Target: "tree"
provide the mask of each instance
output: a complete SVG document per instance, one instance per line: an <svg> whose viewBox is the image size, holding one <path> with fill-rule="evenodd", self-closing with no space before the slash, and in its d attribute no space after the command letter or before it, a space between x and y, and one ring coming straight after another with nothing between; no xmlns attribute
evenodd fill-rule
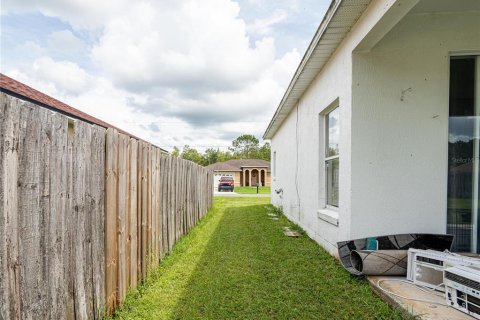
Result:
<svg viewBox="0 0 480 320"><path fill-rule="evenodd" d="M254 135L244 134L232 141L232 147L229 147L229 151L222 151L217 148L207 148L203 154L188 145L184 146L182 152L178 147L174 146L171 156L178 157L191 161L203 166L207 166L214 163L227 161L233 159L261 159L270 161L270 155L271 149L270 145L267 141L261 146L259 146L259 140Z"/></svg>
<svg viewBox="0 0 480 320"><path fill-rule="evenodd" d="M202 155L195 149L190 147L187 145L185 145L181 154L181 158L187 160L194 162L200 165L204 165L204 159Z"/></svg>
<svg viewBox="0 0 480 320"><path fill-rule="evenodd" d="M257 158L258 156L259 141L254 135L244 134L232 141L232 145L229 149L233 154L236 158L240 159Z"/></svg>
<svg viewBox="0 0 480 320"><path fill-rule="evenodd" d="M207 148L209 149L206 149L203 155L205 165L209 165L215 163L219 161L220 151L217 147L217 149L211 148Z"/></svg>
<svg viewBox="0 0 480 320"><path fill-rule="evenodd" d="M271 147L269 143L265 141L264 145L259 148L258 153L258 158L261 159L268 161L270 161L271 157Z"/></svg>
<svg viewBox="0 0 480 320"><path fill-rule="evenodd" d="M179 157L180 155L180 149L178 147L174 146L172 153L171 151L171 156L175 157Z"/></svg>

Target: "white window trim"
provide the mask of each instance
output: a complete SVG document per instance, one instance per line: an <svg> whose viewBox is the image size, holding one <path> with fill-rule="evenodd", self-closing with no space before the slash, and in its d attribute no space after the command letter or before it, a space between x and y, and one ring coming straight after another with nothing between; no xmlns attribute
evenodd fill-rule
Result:
<svg viewBox="0 0 480 320"><path fill-rule="evenodd" d="M338 206L334 206L327 204L327 199L328 187L327 183L326 164L328 161L340 158L340 152L336 155L328 157L326 156L328 147L328 142L329 136L328 131L329 129L327 123L327 118L329 114L340 107L338 99L336 99L330 106L326 108L322 114L324 123L323 128L324 126L324 136L323 165L324 174L325 194L325 205L324 210L327 210L331 212L338 212L339 205ZM337 220L336 225L338 225L338 213L337 214Z"/></svg>
<svg viewBox="0 0 480 320"><path fill-rule="evenodd" d="M322 220L331 224L335 226L339 226L339 217L338 208L334 207L334 208L338 210L332 210L330 206L327 206L329 207L323 209L319 209L317 212L317 217Z"/></svg>
<svg viewBox="0 0 480 320"><path fill-rule="evenodd" d="M319 113L319 151L319 175L318 177L320 185L318 196L319 201L318 205L320 209L317 210L317 218L334 226L339 226L339 207L334 207L326 204L326 195L327 191L326 176L326 161L339 157L339 155L330 157L326 157L326 116L332 111L341 106L340 105L339 97L337 97L326 107Z"/></svg>

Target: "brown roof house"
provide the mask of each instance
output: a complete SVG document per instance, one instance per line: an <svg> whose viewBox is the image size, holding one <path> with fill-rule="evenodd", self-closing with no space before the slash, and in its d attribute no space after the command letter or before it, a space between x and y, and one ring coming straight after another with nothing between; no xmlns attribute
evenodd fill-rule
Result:
<svg viewBox="0 0 480 320"><path fill-rule="evenodd" d="M255 159L240 159L238 160L227 160L229 161L215 163L208 166L206 168L214 172L214 187L216 187L219 179L223 176L230 176L234 178L235 186L257 186L257 182L259 186L270 186L270 162L265 160Z"/></svg>

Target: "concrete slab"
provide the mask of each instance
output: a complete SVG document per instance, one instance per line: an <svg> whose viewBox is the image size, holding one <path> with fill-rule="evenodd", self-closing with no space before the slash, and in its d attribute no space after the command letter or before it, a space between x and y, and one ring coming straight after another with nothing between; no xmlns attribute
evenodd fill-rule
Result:
<svg viewBox="0 0 480 320"><path fill-rule="evenodd" d="M291 237L300 237L301 235L297 231L293 230L292 230L288 227L284 227L283 230L285 231L283 231L286 236Z"/></svg>
<svg viewBox="0 0 480 320"><path fill-rule="evenodd" d="M433 292L425 291L416 286L412 283L407 283L399 280L407 281L405 277L395 277L369 276L368 280L376 294L379 296L393 307L404 311L404 313L412 315L424 320L453 320L474 319L468 315L446 305L445 298L442 292L437 291ZM399 297L401 296L425 301L410 300Z"/></svg>

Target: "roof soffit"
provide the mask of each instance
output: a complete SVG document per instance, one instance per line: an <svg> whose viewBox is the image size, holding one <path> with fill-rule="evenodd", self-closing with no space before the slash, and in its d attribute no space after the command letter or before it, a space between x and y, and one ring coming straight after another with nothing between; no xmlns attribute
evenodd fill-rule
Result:
<svg viewBox="0 0 480 320"><path fill-rule="evenodd" d="M271 139L306 90L311 84L343 40L372 0L333 0L305 54L292 79L266 131L263 136L264 139Z"/></svg>

